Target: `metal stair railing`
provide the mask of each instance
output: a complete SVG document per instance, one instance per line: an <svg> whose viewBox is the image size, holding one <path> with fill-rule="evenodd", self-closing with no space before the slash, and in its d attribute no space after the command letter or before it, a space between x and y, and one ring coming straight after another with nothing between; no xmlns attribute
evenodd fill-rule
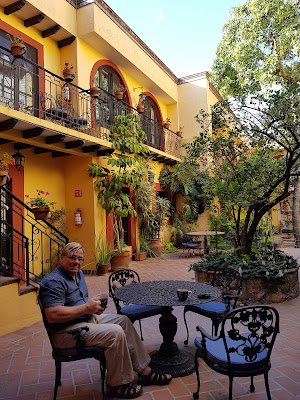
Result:
<svg viewBox="0 0 300 400"><path fill-rule="evenodd" d="M0 255L1 259L0 271L0 275L11 276L17 277L27 285L37 286L40 280L55 267L58 261L58 256L63 246L68 243L69 239L54 226L47 221L39 221L35 220L30 207L19 199L5 187L3 185L0 189Z"/></svg>

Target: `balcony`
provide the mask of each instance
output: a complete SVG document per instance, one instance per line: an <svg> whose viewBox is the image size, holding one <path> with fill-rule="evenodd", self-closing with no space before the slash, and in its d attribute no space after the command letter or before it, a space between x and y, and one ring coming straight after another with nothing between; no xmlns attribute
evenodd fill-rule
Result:
<svg viewBox="0 0 300 400"><path fill-rule="evenodd" d="M0 45L0 104L21 112L88 135L89 141L93 142L93 138L97 138L107 142L109 148L109 129L116 115L132 113L138 113L135 109L122 100L116 100L113 95L100 88L100 95L96 98L92 98L88 90L83 89L34 63L29 60L21 59L12 60L11 52ZM177 158L180 157L180 138L174 133L148 117L141 115L141 125L147 135L146 144L152 149L152 153L157 155L160 161L163 157L162 152ZM67 142L72 140L63 134L58 138L59 130L46 137L46 143L65 142L67 148L81 147L85 153L90 147L83 140L74 142L74 137L71 145ZM41 135L42 130L34 132L34 136Z"/></svg>

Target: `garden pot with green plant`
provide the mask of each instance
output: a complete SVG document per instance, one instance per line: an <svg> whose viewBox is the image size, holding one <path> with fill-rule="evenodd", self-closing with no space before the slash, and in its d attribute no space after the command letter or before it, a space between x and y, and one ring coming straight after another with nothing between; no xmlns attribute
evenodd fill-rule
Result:
<svg viewBox="0 0 300 400"><path fill-rule="evenodd" d="M8 176L9 169L9 165L15 165L15 161L13 157L11 157L6 151L0 158L0 186L4 186L6 184Z"/></svg>
<svg viewBox="0 0 300 400"><path fill-rule="evenodd" d="M111 245L108 245L104 242L103 237L103 232L101 232L97 238L96 236L96 243L94 257L95 259L97 275L101 276L106 275L107 271L108 272L110 260L111 260L112 252Z"/></svg>
<svg viewBox="0 0 300 400"><path fill-rule="evenodd" d="M146 239L142 233L139 237L139 243L135 245L136 252L135 253L134 257L135 261L142 261L146 259L147 257L147 249L149 245L148 241Z"/></svg>
<svg viewBox="0 0 300 400"><path fill-rule="evenodd" d="M27 204L31 207L31 210L36 220L47 220L49 215L50 207L51 206L52 206L57 203L53 201L49 201L45 198L41 196L44 194L49 197L50 193L49 192L45 192L41 190L37 190L37 196L33 198L30 198L30 199ZM27 195L25 195L25 197L30 197Z"/></svg>
<svg viewBox="0 0 300 400"><path fill-rule="evenodd" d="M123 98L123 95L126 91L126 89L124 85L120 84L118 86L117 84L114 88L115 99L120 100L124 99Z"/></svg>
<svg viewBox="0 0 300 400"><path fill-rule="evenodd" d="M114 253L111 261L113 269L125 268L123 262L125 258L127 268L132 254L127 250L124 241L124 230L122 224L122 219L132 215L134 218L137 214L129 195L123 192L123 188L128 186L136 191L140 186L145 176L147 176L147 171L143 157L149 152L148 147L141 142L146 138L145 132L140 128L138 115L132 114L116 116L110 130L110 138L113 147L119 151L107 156L108 161L106 167L96 164L90 164L88 169L89 175L95 179L95 187L98 192L97 196L99 204L105 209L107 216L111 217L114 234Z"/></svg>
<svg viewBox="0 0 300 400"><path fill-rule="evenodd" d="M7 34L6 37L10 40L11 44L11 52L14 58L19 58L23 56L26 52L26 47L23 40L21 40L21 35L18 37Z"/></svg>

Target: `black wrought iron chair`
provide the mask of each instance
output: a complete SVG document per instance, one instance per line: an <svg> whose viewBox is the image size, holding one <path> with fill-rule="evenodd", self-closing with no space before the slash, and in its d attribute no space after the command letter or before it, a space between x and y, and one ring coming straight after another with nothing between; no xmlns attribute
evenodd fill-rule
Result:
<svg viewBox="0 0 300 400"><path fill-rule="evenodd" d="M58 388L61 384L61 366L62 362L67 362L80 360L88 358L96 358L100 363L100 368L102 391L102 398L105 399L105 380L106 370L105 347L91 346L85 346L85 341L82 333L87 332L89 329L87 325L79 328L62 331L65 333L72 335L74 339L74 347L72 348L60 349L55 346L52 337L54 332L51 327L46 318L40 298L39 299L39 303L45 328L47 332L52 348L52 356L55 362L55 384L53 400L56 400Z"/></svg>
<svg viewBox="0 0 300 400"><path fill-rule="evenodd" d="M187 332L187 338L184 342L185 346L188 344L189 336L189 332L185 314L190 311L209 318L212 320L212 334L217 335L218 328L222 319L227 312L235 308L238 299L242 293L242 278L239 272L230 268L225 268L220 271L220 270L214 272L211 284L221 290L221 301L211 301L203 304L195 305L186 305L184 308L184 320Z"/></svg>
<svg viewBox="0 0 300 400"><path fill-rule="evenodd" d="M141 323L141 319L142 319L157 315L162 314L163 310L163 307L155 306L148 306L142 305L128 304L117 299L115 295L115 291L119 288L128 284L135 284L140 282L139 274L135 271L130 269L123 269L112 272L109 277L109 296L113 298L116 309L118 314L126 315L131 321L133 323L138 320L139 322L141 340L143 340L142 330Z"/></svg>
<svg viewBox="0 0 300 400"><path fill-rule="evenodd" d="M201 337L196 337L195 342L196 347L195 360L195 366L198 384L197 390L193 395L194 399L199 399L200 381L198 366L198 358L202 358L210 368L219 373L229 377L229 400L232 400L233 377L251 377L250 391L255 392L254 381L254 376L260 375L264 375L267 396L268 400L272 400L268 380L268 373L271 367L270 357L277 333L279 332L279 316L278 312L275 308L264 305L252 305L234 309L226 314L222 321L219 336L211 337L200 325L196 329L201 332Z"/></svg>
<svg viewBox="0 0 300 400"><path fill-rule="evenodd" d="M180 242L181 240L181 246L183 249L183 250L180 255L180 257L183 256L183 255L186 251L188 256L189 256L192 251L193 256L194 254L195 256L195 250L200 249L201 249L202 244L202 240L199 240L193 241L191 236L186 235L184 233L181 237Z"/></svg>

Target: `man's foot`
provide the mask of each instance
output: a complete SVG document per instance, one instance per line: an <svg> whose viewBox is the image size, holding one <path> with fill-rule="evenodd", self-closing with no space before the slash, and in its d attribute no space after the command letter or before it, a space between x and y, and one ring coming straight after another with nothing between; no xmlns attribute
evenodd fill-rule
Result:
<svg viewBox="0 0 300 400"><path fill-rule="evenodd" d="M129 384L125 384L117 386L111 386L107 385L106 394L106 396L112 398L112 397L124 399L133 399L138 397L142 394L143 390L141 386L142 385L136 385L132 383L127 383Z"/></svg>
<svg viewBox="0 0 300 400"><path fill-rule="evenodd" d="M159 372L153 371L148 365L142 373L138 374L138 383L139 383L144 386L149 385L168 385L169 383L173 378L170 374Z"/></svg>

